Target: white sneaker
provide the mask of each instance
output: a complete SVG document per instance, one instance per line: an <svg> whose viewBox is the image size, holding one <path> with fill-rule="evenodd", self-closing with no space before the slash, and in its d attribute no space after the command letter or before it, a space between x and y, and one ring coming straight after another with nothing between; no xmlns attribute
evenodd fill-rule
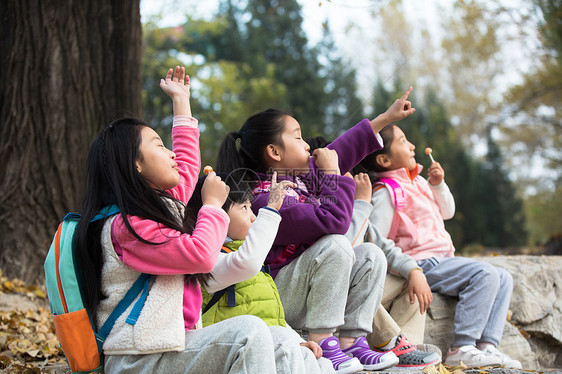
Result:
<svg viewBox="0 0 562 374"><path fill-rule="evenodd" d="M455 352L449 350L444 364L451 366L458 366L461 362L469 368L489 366L498 366L502 365L502 360L497 356L479 350L474 346L467 345L459 347Z"/></svg>
<svg viewBox="0 0 562 374"><path fill-rule="evenodd" d="M507 355L498 350L495 346L491 345L487 345L482 351L486 353L497 357L501 360L502 366L509 368L518 369L522 369L522 364L517 360L513 359Z"/></svg>

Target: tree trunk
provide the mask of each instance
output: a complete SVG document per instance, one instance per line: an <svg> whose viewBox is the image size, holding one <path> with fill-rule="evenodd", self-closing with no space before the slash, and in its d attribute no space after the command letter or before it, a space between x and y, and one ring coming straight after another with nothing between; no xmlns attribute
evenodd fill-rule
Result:
<svg viewBox="0 0 562 374"><path fill-rule="evenodd" d="M57 226L67 211L78 210L85 180L85 162L89 146L94 137L109 121L124 115L141 116L141 72L142 34L140 21L139 0L1 0L0 5L0 39L1 51L0 94L0 268L8 277L17 277L29 282L43 282L43 261Z"/></svg>

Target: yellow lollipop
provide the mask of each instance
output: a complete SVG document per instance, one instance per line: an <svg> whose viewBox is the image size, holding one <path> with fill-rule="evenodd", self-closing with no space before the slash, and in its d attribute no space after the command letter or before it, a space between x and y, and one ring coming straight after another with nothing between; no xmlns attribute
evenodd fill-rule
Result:
<svg viewBox="0 0 562 374"><path fill-rule="evenodd" d="M425 154L429 156L432 162L435 162L434 158L432 156L432 149L429 147L428 146L425 150Z"/></svg>
<svg viewBox="0 0 562 374"><path fill-rule="evenodd" d="M210 174L213 170L214 169L210 166L205 166L204 170L204 174L206 175Z"/></svg>

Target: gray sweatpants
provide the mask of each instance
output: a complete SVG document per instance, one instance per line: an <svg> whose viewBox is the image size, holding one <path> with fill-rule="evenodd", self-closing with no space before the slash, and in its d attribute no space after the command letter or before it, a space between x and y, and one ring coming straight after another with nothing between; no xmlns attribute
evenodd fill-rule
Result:
<svg viewBox="0 0 562 374"><path fill-rule="evenodd" d="M454 317L454 335L453 346L474 345L480 342L486 342L498 345L502 336L513 288L513 280L511 275L505 270L486 263L463 257L453 257L449 258L434 258L418 261L418 263L423 270L432 291L446 295L459 298Z"/></svg>
<svg viewBox="0 0 562 374"><path fill-rule="evenodd" d="M325 358L316 359L313 352L308 347L300 346L300 342L304 342L300 335L289 327L275 326L270 326L269 328L273 338L277 372L277 374L298 374L302 373L311 374L336 374L331 362Z"/></svg>
<svg viewBox="0 0 562 374"><path fill-rule="evenodd" d="M371 243L364 243L353 248L348 240L343 235L328 235L321 238L296 259L280 270L275 279L284 309L287 322L295 329L307 330L311 333L334 333L338 327L340 336L354 337L365 336L371 332L374 313L379 307L383 292L387 264L383 251Z"/></svg>
<svg viewBox="0 0 562 374"><path fill-rule="evenodd" d="M157 373L188 373L192 374L225 373L276 373L276 368L273 339L269 328L259 317L247 315L232 318L201 329L187 331L185 349L180 352L166 352L157 354L137 355L111 355L105 356L104 372L108 374L115 373L129 374L144 373L148 374ZM295 351L302 356L299 346ZM278 345L276 354L280 354Z"/></svg>

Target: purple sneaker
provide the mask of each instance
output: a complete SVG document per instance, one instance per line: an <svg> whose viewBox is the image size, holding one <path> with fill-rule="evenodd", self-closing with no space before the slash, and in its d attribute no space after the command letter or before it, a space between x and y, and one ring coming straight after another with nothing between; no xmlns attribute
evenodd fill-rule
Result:
<svg viewBox="0 0 562 374"><path fill-rule="evenodd" d="M342 352L339 341L336 337L332 336L319 341L323 352L323 357L329 359L332 363L337 374L349 374L358 372L364 369L360 361L356 358L351 357Z"/></svg>
<svg viewBox="0 0 562 374"><path fill-rule="evenodd" d="M363 366L364 370L379 370L388 368L396 365L399 361L398 357L392 351L386 352L378 352L371 350L365 337L358 337L352 346L341 351L346 354L358 358Z"/></svg>

